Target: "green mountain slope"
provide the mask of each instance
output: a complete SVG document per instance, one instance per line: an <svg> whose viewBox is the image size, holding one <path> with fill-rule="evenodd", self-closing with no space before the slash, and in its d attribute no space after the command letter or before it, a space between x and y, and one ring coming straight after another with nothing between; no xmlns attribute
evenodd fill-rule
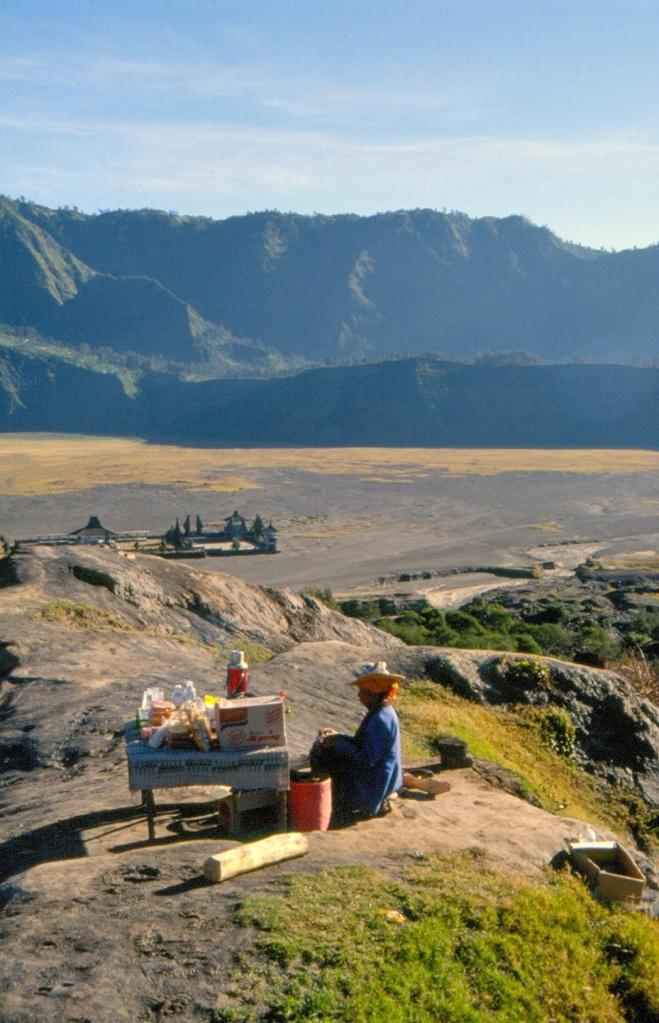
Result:
<svg viewBox="0 0 659 1023"><path fill-rule="evenodd" d="M23 326L27 325L46 330L57 318L59 307L76 293L79 286L93 276L94 272L57 242L43 229L20 212L16 205L0 197L0 321Z"/></svg>
<svg viewBox="0 0 659 1023"><path fill-rule="evenodd" d="M55 328L57 335L75 343L85 342L109 347L117 351L130 351L146 355L159 355L179 363L198 362L206 349L220 351L225 347L229 354L234 340L230 333L207 322L186 303L182 301L156 281L145 277L115 277L105 274L97 274L80 287L76 295L63 305Z"/></svg>
<svg viewBox="0 0 659 1023"><path fill-rule="evenodd" d="M34 344L29 353L8 344L0 352L0 431L34 430L140 436L153 440L219 446L316 445L659 448L659 370L616 366L477 366L446 363L428 358L312 370L282 378L185 381L173 374L129 371L91 354L84 366L71 357L71 348Z"/></svg>
<svg viewBox="0 0 659 1023"><path fill-rule="evenodd" d="M56 224L57 216L53 211L42 211L38 218L30 220L31 207L0 198L0 322L23 333L27 328L66 345L111 349L116 353L130 353L183 369L204 364L209 375L231 375L253 371L269 372L282 367L283 361L278 353L268 350L260 343L236 337L224 327L210 322L156 280L142 275L117 276L94 270L66 249L45 230ZM113 354L104 352L105 361Z"/></svg>
<svg viewBox="0 0 659 1023"><path fill-rule="evenodd" d="M656 358L659 317L659 247L621 253L598 252L565 242L522 217L471 219L464 214L417 210L369 216L303 216L266 211L216 222L207 218L175 216L151 210L109 212L94 216L27 206L20 209L84 262L107 274L151 276L212 322L223 324L237 336L255 338L286 353L318 361L369 356L380 358L399 352L448 352L462 356L489 349L529 348L548 361L578 356L603 361Z"/></svg>

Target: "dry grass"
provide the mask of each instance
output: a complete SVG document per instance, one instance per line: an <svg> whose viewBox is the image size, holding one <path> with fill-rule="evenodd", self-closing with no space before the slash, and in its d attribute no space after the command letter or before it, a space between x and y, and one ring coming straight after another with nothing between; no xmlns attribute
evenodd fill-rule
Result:
<svg viewBox="0 0 659 1023"><path fill-rule="evenodd" d="M659 672L641 653L636 656L627 656L610 665L610 668L627 679L640 696L651 701L659 707Z"/></svg>
<svg viewBox="0 0 659 1023"><path fill-rule="evenodd" d="M127 620L100 609L82 603L78 603L67 600L57 600L43 606L37 613L36 617L56 625L71 628L87 629L93 631L133 631L135 627Z"/></svg>
<svg viewBox="0 0 659 1023"><path fill-rule="evenodd" d="M437 684L411 683L401 691L399 712L403 723L404 753L408 758L431 755L433 738L443 734L454 735L466 741L472 755L498 764L516 775L525 790L535 795L545 809L587 820L609 827L623 824L622 820L602 804L601 795L592 779L543 743L537 728L531 720L506 709L476 705L459 697Z"/></svg>
<svg viewBox="0 0 659 1023"><path fill-rule="evenodd" d="M175 483L193 490L232 492L260 488L259 473L275 468L288 468L326 475L352 475L379 483L412 484L432 471L451 476L472 474L486 476L509 472L563 472L596 474L639 473L659 470L659 452L636 450L569 450L396 448L204 449L148 444L138 439L112 438L49 434L5 434L0 436L0 493L25 496L83 489L99 485L142 483L149 484Z"/></svg>
<svg viewBox="0 0 659 1023"><path fill-rule="evenodd" d="M602 569L611 569L627 571L659 571L659 551L649 550L646 551L632 552L612 558L599 559Z"/></svg>

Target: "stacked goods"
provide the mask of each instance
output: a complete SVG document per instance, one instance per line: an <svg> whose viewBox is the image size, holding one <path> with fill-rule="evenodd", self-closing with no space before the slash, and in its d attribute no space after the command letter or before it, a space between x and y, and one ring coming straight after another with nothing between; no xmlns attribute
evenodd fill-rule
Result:
<svg viewBox="0 0 659 1023"><path fill-rule="evenodd" d="M150 704L148 721L150 726L156 728L162 726L165 721L170 718L175 708L173 702L162 700L154 700Z"/></svg>
<svg viewBox="0 0 659 1023"><path fill-rule="evenodd" d="M148 741L151 748L158 748L163 745L178 747L189 748L191 744L196 748L203 751L208 751L211 747L212 738L209 723L204 710L196 702L186 701L173 711L163 724L150 735Z"/></svg>
<svg viewBox="0 0 659 1023"><path fill-rule="evenodd" d="M205 752L215 748L225 751L233 751L285 746L286 742L283 694L263 697L219 698L208 695L197 699L193 683L175 686L171 701L165 700L161 690L146 690L137 718L141 738L146 741L151 749L170 748L195 749Z"/></svg>

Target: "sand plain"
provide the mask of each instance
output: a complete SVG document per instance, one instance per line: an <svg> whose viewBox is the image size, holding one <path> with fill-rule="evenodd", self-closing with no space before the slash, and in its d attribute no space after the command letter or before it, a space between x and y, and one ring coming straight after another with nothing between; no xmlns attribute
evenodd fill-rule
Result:
<svg viewBox="0 0 659 1023"><path fill-rule="evenodd" d="M0 532L12 537L68 531L80 527L95 513L109 529L166 530L176 518L199 514L205 523L221 520L236 508L249 519L258 514L278 527L281 553L271 556L241 556L195 562L197 567L234 574L254 583L297 588L328 587L340 595L396 589L396 576L464 567L532 565L548 559L567 569L588 553L625 553L659 547L659 451L336 448L330 449L201 449L147 444L139 440L36 434L4 434L0 436ZM451 591L490 584L471 575L415 584L417 589Z"/></svg>

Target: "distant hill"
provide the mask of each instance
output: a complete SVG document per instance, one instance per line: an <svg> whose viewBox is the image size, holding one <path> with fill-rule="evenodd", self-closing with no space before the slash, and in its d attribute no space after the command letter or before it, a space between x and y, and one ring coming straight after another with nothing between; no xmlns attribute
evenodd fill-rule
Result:
<svg viewBox="0 0 659 1023"><path fill-rule="evenodd" d="M463 357L490 350L527 348L549 363L580 358L596 362L654 360L659 354L659 246L613 254L571 244L520 216L472 219L463 214L414 209L366 217L255 213L219 221L149 210L108 212L92 215L0 199L0 322L19 327L30 326L71 344L108 345L118 351L181 356L178 362L204 362L214 344L246 368L267 366L263 349L276 349L272 364L390 358L394 353L446 353Z"/></svg>
<svg viewBox="0 0 659 1023"><path fill-rule="evenodd" d="M110 433L206 444L344 444L657 446L658 370L621 365L637 359L650 366L659 356L659 247L618 253L595 251L566 242L521 217L471 219L464 214L417 210L362 217L255 213L222 221L142 210L87 215L71 209L56 210L0 197L0 324L0 429Z"/></svg>
<svg viewBox="0 0 659 1023"><path fill-rule="evenodd" d="M185 381L171 374L120 370L99 360L83 368L67 357L66 350L34 351L28 356L10 348L0 349L0 431L54 431L139 436L152 440L216 446L323 445L381 445L506 447L659 447L659 370L605 365L520 366L462 365L429 358L415 358L365 365L316 369L281 378Z"/></svg>

